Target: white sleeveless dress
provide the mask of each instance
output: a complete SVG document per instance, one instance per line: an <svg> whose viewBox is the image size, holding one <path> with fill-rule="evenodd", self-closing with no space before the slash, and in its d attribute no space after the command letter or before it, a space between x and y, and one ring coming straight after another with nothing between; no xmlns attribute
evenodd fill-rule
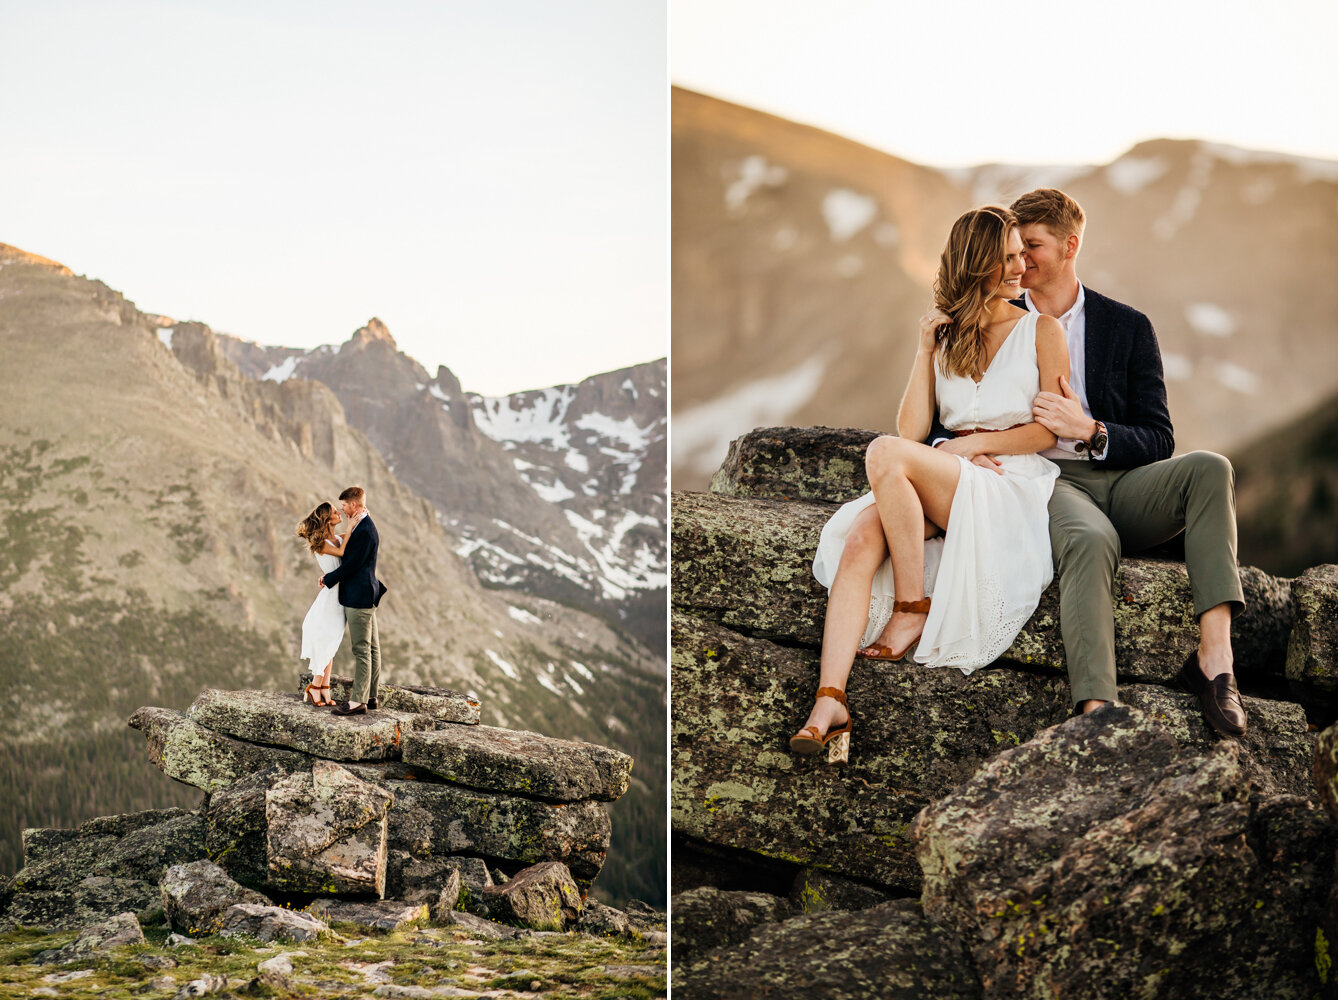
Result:
<svg viewBox="0 0 1338 1000"><path fill-rule="evenodd" d="M339 588L337 584L332 587L321 588L303 621L302 634L301 658L310 660L310 670L319 675L338 649L342 641L345 627L345 615L338 598ZM328 573L341 566L341 557L318 552L316 559L322 572Z"/></svg>
<svg viewBox="0 0 1338 1000"><path fill-rule="evenodd" d="M998 456L1004 475L973 464L960 456L961 477L951 505L946 537L926 541L925 592L934 598L914 660L930 666L954 666L967 674L996 660L1009 646L1034 611L1053 574L1048 529L1048 504L1059 470L1055 464L1036 454ZM978 384L972 378L946 375L935 360L935 393L941 424L950 431L977 428L1000 430L1032 421L1032 403L1040 387L1036 351L1036 313L1028 313L1016 323ZM830 589L847 536L857 515L875 503L872 492L842 506L823 528L813 567L817 580ZM874 576L869 619L860 646L874 642L892 615L894 583L890 560L886 560Z"/></svg>

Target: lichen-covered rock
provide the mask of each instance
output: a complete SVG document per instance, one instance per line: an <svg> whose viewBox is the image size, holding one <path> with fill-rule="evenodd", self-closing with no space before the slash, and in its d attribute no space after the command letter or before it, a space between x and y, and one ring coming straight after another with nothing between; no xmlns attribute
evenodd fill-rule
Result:
<svg viewBox="0 0 1338 1000"><path fill-rule="evenodd" d="M228 876L222 868L207 859L169 867L165 872L159 886L163 909L168 920L176 930L192 934L212 934L223 912L236 903L253 903L270 906L270 900L258 892L245 888Z"/></svg>
<svg viewBox="0 0 1338 1000"><path fill-rule="evenodd" d="M69 842L97 836L107 836L120 838L134 831L191 815L198 814L176 807L159 810L151 810L93 818L75 828L24 828L21 838L25 864L30 865L43 861L53 852Z"/></svg>
<svg viewBox="0 0 1338 1000"><path fill-rule="evenodd" d="M507 882L484 890L483 903L492 918L516 923L533 929L559 931L579 921L583 908L581 894L565 865L559 862L546 862L523 869Z"/></svg>
<svg viewBox="0 0 1338 1000"><path fill-rule="evenodd" d="M813 579L812 561L821 529L835 509L828 504L675 492L672 516L674 560L670 597L675 608L717 622L748 635L820 649L828 593ZM1185 565L1156 559L1123 559L1117 572L1113 597L1117 668L1121 681L1170 682L1199 639ZM1239 677L1283 677L1291 615L1290 584L1248 567L1240 571L1247 609L1233 620L1232 635ZM1022 664L1066 677L1066 659L1061 634L1057 584L1052 583L999 665Z"/></svg>
<svg viewBox="0 0 1338 1000"><path fill-rule="evenodd" d="M361 780L336 763L317 760L310 773L302 772L282 778L270 787L265 798L269 884L286 891L325 894L371 894L381 897L385 891L387 838L387 814L395 798L387 789Z"/></svg>
<svg viewBox="0 0 1338 1000"><path fill-rule="evenodd" d="M158 906L157 885L167 867L204 856L204 823L199 813L172 810L98 818L73 831L29 831L24 842L32 843L40 860L27 865L8 881L0 895L0 911L6 921L54 929L71 929L100 921L122 912L146 913Z"/></svg>
<svg viewBox="0 0 1338 1000"><path fill-rule="evenodd" d="M531 932L490 920L472 913L457 910L448 913L444 922L449 926L453 926L472 937L484 940L511 940L526 936Z"/></svg>
<svg viewBox="0 0 1338 1000"><path fill-rule="evenodd" d="M865 453L870 442L879 435L876 431L819 427L758 428L731 442L725 462L713 477L710 486L710 492L742 497L757 497L841 503L857 498L870 490L865 469Z"/></svg>
<svg viewBox="0 0 1338 1000"><path fill-rule="evenodd" d="M606 808L597 801L557 804L462 788L454 785L396 780L385 784L395 794L395 805L389 813L389 848L404 851L415 858L442 859L454 854L470 854L531 864L547 861L563 861L584 890L601 869L612 829Z"/></svg>
<svg viewBox="0 0 1338 1000"><path fill-rule="evenodd" d="M858 910L888 902L893 898L889 893L874 887L818 868L809 867L802 870L796 877L788 899L796 913L814 913L832 910Z"/></svg>
<svg viewBox="0 0 1338 1000"><path fill-rule="evenodd" d="M581 916L575 928L583 933L600 936L625 936L633 934L636 929L626 913L621 910L605 905L592 898L587 898Z"/></svg>
<svg viewBox="0 0 1338 1000"><path fill-rule="evenodd" d="M792 915L792 906L785 898L759 892L721 890L713 887L700 887L673 895L672 903L673 922L672 935L675 970L675 988L679 987L676 970L688 967L702 954L713 949L729 947L745 940L761 925L781 921Z"/></svg>
<svg viewBox="0 0 1338 1000"><path fill-rule="evenodd" d="M1290 679L1307 683L1326 693L1338 692L1338 565L1321 565L1307 570L1292 583L1293 614L1294 620L1287 649L1286 674Z"/></svg>
<svg viewBox="0 0 1338 1000"><path fill-rule="evenodd" d="M383 709L426 716L440 723L474 725L480 722L481 706L478 700L450 689L427 686L403 686L382 684L378 693L378 712ZM349 700L352 678L331 676L331 697L337 701ZM301 683L302 688L310 681L311 674L304 674Z"/></svg>
<svg viewBox="0 0 1338 1000"><path fill-rule="evenodd" d="M431 903L430 914L433 919L439 922L446 922L448 914L456 909L460 901L462 882L460 870L451 870L435 899Z"/></svg>
<svg viewBox="0 0 1338 1000"><path fill-rule="evenodd" d="M481 897L482 890L493 883L486 863L482 858L470 857L416 858L404 850L392 849L388 852L387 871L387 896L414 901L436 901L452 875L456 875L460 890L457 901L466 904Z"/></svg>
<svg viewBox="0 0 1338 1000"><path fill-rule="evenodd" d="M383 708L363 715L335 716L328 710L314 709L296 694L247 690L230 691L207 689L193 703L188 714L192 720L209 729L250 742L276 744L329 760L344 761L378 760L399 757L402 733L412 730L434 728L437 721L426 716Z"/></svg>
<svg viewBox="0 0 1338 1000"><path fill-rule="evenodd" d="M219 934L223 936L247 935L266 942L275 941L299 942L313 940L328 929L323 922L307 914L282 907L244 903L234 905L224 912L220 923Z"/></svg>
<svg viewBox="0 0 1338 1000"><path fill-rule="evenodd" d="M858 663L847 684L854 725L850 763L831 767L822 756L804 758L789 752L788 739L807 717L817 685L817 654L745 637L714 624L676 613L674 617L671 817L676 831L709 843L745 849L778 861L814 866L905 892L919 891L921 873L906 832L920 808L962 782L1003 748L1016 746L1069 716L1068 684L1065 680L1006 669L980 670L969 676L912 664ZM1261 794L1309 792L1313 740L1299 705L1246 697L1251 726L1241 741L1241 766ZM1152 685L1124 685L1120 697L1145 708L1156 723L1185 746L1207 748L1219 739L1207 726L1193 696Z"/></svg>
<svg viewBox="0 0 1338 1000"><path fill-rule="evenodd" d="M633 759L617 750L593 744L559 739L528 732L481 726L445 726L436 730L405 733L402 743L403 760L456 783L485 790L513 793L557 801L575 801L585 799L615 800L627 790Z"/></svg>
<svg viewBox="0 0 1338 1000"><path fill-rule="evenodd" d="M1314 781L1322 803L1334 822L1338 824L1338 722L1319 734L1314 749L1313 767Z"/></svg>
<svg viewBox="0 0 1338 1000"><path fill-rule="evenodd" d="M777 923L763 922L739 944L681 956L677 929L679 897L674 898L675 925L673 990L676 1000L713 1000L720 997L747 997L759 1000L858 1000L875 997L885 1000L979 1000L981 994L962 947L952 934L926 920L915 900L898 900L856 912L836 911L798 916ZM1085 997L1091 994L1080 992L1070 996Z"/></svg>
<svg viewBox="0 0 1338 1000"><path fill-rule="evenodd" d="M268 859L265 797L270 785L286 776L288 771L274 766L210 794L205 810L206 824L205 844L208 856L241 885L262 890L268 882Z"/></svg>
<svg viewBox="0 0 1338 1000"><path fill-rule="evenodd" d="M1202 756L1186 751L1146 714L1124 706L1073 719L993 759L958 789L927 806L910 830L925 876L922 900L926 915L965 941L986 996L1178 997L1310 997L1316 989L1313 946L1324 894L1332 879L1332 832L1308 802L1292 795L1265 800L1253 816L1237 744L1226 740Z"/></svg>
<svg viewBox="0 0 1338 1000"><path fill-rule="evenodd" d="M180 713L161 708L142 707L130 717L129 725L145 734L148 744L150 761L172 779L211 792L271 767L291 772L310 768L310 759L299 753L245 742L210 730Z"/></svg>
<svg viewBox="0 0 1338 1000"><path fill-rule="evenodd" d="M330 924L341 923L351 923L370 930L394 931L427 917L429 908L423 904L412 904L394 900L380 900L375 902L319 899L311 904L310 913Z"/></svg>
<svg viewBox="0 0 1338 1000"><path fill-rule="evenodd" d="M58 964L82 960L105 954L116 948L147 943L135 913L123 912L82 930L73 942L59 949L42 953L37 960L39 964Z"/></svg>

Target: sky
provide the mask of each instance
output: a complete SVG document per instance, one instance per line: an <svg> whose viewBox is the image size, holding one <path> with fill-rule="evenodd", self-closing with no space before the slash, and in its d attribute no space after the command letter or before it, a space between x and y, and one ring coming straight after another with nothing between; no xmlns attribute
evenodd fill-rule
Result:
<svg viewBox="0 0 1338 1000"><path fill-rule="evenodd" d="M1338 4L1330 0L1122 0L1118 3L1054 0L1009 4L947 0L823 0L671 0L671 74L674 84L825 129L918 163L945 168L991 163L1074 164L1110 162L1139 141L1154 138L1202 139L1243 147L1338 161L1338 62L1332 51L1338 32Z"/></svg>
<svg viewBox="0 0 1338 1000"><path fill-rule="evenodd" d="M385 322L401 349L428 368L450 367L466 390L492 396L558 384L665 356L668 349L668 117L665 0L511 0L398 3L118 0L114 3L0 0L0 241L60 262L123 293L143 311L205 322L215 329L264 344L301 347L344 342L373 315Z"/></svg>

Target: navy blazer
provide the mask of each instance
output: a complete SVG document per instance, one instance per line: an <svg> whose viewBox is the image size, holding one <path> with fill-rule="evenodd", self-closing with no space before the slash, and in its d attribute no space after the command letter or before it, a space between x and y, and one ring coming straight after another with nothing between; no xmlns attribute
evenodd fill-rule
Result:
<svg viewBox="0 0 1338 1000"><path fill-rule="evenodd" d="M1105 458L1093 465L1113 469L1137 467L1170 458L1174 450L1173 429L1168 411L1162 363L1157 338L1148 317L1136 310L1085 287L1085 379L1089 406L1094 418L1105 424L1109 438ZM952 435L939 422L936 411L927 444ZM1025 308L1025 299L1013 303Z"/></svg>
<svg viewBox="0 0 1338 1000"><path fill-rule="evenodd" d="M375 572L377 554L379 546L379 535L369 514L354 527L346 541L340 566L325 575L323 579L326 587L340 584L339 601L342 606L363 609L376 607L387 588L376 579Z"/></svg>

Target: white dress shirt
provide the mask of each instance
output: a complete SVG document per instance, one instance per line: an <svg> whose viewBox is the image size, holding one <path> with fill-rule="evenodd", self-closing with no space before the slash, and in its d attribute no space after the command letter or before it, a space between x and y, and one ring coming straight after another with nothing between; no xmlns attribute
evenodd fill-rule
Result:
<svg viewBox="0 0 1338 1000"><path fill-rule="evenodd" d="M1069 310L1057 318L1065 330L1070 362L1069 384L1079 401L1085 416L1094 419L1089 405L1085 382L1085 290L1080 282L1077 298ZM1066 460L1077 460L1104 459L1107 448L1097 455L1090 454L1085 445L1082 451L1076 449L1077 439L1060 438L1055 446L1040 453L1044 458ZM1031 312L1040 313L1031 298L1029 290L1024 290L1023 295L1026 307Z"/></svg>

